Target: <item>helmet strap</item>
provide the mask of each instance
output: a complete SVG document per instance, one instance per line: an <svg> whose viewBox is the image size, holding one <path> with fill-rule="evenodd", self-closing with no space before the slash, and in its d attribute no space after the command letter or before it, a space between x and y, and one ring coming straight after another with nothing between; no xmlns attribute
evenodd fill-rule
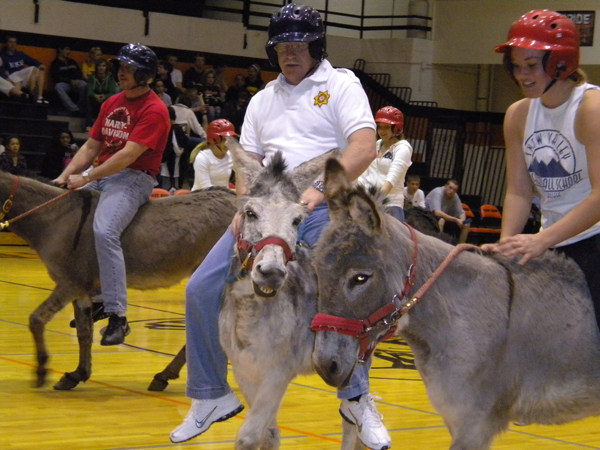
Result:
<svg viewBox="0 0 600 450"><path fill-rule="evenodd" d="M311 76L317 69L321 62L313 59L314 63L310 69L307 72L303 78L303 80Z"/></svg>
<svg viewBox="0 0 600 450"><path fill-rule="evenodd" d="M561 75L566 69L565 63L559 62L557 65L556 71L554 76L551 82L548 84L543 93L544 94L560 79Z"/></svg>

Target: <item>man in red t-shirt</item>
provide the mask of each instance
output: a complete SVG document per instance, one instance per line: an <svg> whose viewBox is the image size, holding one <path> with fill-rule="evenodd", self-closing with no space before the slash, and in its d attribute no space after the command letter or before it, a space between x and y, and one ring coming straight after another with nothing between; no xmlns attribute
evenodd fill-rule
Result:
<svg viewBox="0 0 600 450"><path fill-rule="evenodd" d="M127 307L126 272L120 237L139 209L150 197L160 166L170 127L168 112L166 106L148 86L156 74L157 58L152 49L140 44L128 44L121 48L117 57L120 62L118 73L119 82L122 92L111 97L102 104L99 116L89 134L89 138L63 172L53 183L75 189L85 186L101 191L93 225L104 309L109 318L109 323L101 341L101 345L115 345L123 343L130 330L126 317ZM96 157L99 163L96 167L89 169ZM94 306L95 312L101 308Z"/></svg>

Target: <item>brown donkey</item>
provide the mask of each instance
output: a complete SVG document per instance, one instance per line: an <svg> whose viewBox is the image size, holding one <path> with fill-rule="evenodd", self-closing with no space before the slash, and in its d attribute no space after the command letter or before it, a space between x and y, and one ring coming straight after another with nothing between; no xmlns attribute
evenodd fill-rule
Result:
<svg viewBox="0 0 600 450"><path fill-rule="evenodd" d="M78 190L62 199L12 223L10 229L30 244L45 265L56 286L50 295L30 316L30 329L34 338L38 363L36 385L41 387L46 379L46 366L49 356L44 337L45 326L58 311L73 301L80 352L79 365L75 371L66 373L53 388L60 390L70 390L91 376L92 321L90 295L100 286L92 226L93 216L99 196L97 191ZM225 188L213 188L192 193L152 200L142 206L134 219L121 236L127 271L127 283L129 288L145 290L172 286L191 274L227 228L236 209L236 196ZM4 219L9 220L64 193L64 189L48 185L30 178L20 177L12 208ZM4 204L14 190L14 176L0 170L0 204Z"/></svg>

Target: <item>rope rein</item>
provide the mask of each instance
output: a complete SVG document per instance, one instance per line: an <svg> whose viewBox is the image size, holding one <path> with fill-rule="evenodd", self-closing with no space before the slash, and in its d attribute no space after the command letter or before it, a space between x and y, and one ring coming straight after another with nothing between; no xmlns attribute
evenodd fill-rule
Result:
<svg viewBox="0 0 600 450"><path fill-rule="evenodd" d="M69 195L74 191L69 190L46 202L35 207L30 210L15 217L9 220L0 223L0 230L3 230L7 228L13 223L24 218L49 205L60 200L65 197ZM13 185L13 190L8 198L4 204L2 211L2 218L9 212L14 202L14 198L19 184L18 181L18 177L15 177L15 181Z"/></svg>

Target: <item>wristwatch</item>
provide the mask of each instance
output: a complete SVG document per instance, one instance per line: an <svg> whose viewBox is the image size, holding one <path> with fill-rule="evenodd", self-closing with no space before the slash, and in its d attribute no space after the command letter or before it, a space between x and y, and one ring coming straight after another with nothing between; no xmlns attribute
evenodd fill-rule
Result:
<svg viewBox="0 0 600 450"><path fill-rule="evenodd" d="M86 182L90 183L92 181L89 176L89 171L86 171L82 173L82 177L86 180Z"/></svg>
<svg viewBox="0 0 600 450"><path fill-rule="evenodd" d="M316 180L312 185L312 187L322 193L325 193L325 185L324 181L320 180Z"/></svg>

